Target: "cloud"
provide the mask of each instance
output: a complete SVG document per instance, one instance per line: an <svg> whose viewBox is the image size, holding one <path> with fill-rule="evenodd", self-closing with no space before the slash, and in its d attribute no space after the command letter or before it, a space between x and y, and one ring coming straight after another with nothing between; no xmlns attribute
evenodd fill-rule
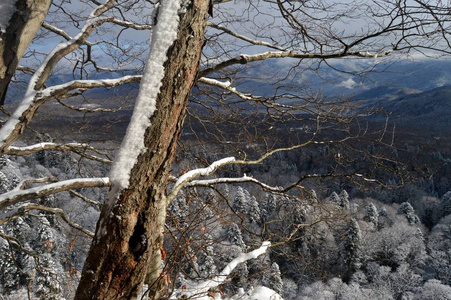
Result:
<svg viewBox="0 0 451 300"><path fill-rule="evenodd" d="M358 84L351 78L350 78L345 81L343 81L339 84L337 85L348 89L352 89L358 86Z"/></svg>

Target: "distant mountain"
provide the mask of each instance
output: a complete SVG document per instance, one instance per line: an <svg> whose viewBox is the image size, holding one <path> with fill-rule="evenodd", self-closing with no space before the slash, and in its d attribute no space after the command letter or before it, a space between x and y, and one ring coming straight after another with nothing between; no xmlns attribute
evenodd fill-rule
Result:
<svg viewBox="0 0 451 300"><path fill-rule="evenodd" d="M380 101L386 102L385 101L398 99L398 98L410 95L415 94L421 93L422 91L418 89L414 89L406 87L398 87L390 86L382 85L384 86L379 86L365 91L353 97L354 99L359 100L364 100L368 103L372 104L377 103Z"/></svg>
<svg viewBox="0 0 451 300"><path fill-rule="evenodd" d="M420 93L412 94L405 94L395 99L380 100L377 104L369 104L369 106L378 106L389 112L392 120L399 124L404 128L420 128L424 130L428 130L440 132L443 134L451 133L451 86L444 86Z"/></svg>

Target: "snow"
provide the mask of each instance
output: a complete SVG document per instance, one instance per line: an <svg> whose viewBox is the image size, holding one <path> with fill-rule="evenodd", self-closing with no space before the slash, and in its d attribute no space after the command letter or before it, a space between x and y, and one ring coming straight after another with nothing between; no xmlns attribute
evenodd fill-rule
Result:
<svg viewBox="0 0 451 300"><path fill-rule="evenodd" d="M199 176L207 176L214 172L215 170L224 165L231 163L235 161L235 157L229 157L216 161L209 166L205 168L203 168L192 170L179 177L176 182L174 188L174 190L178 188L185 183Z"/></svg>
<svg viewBox="0 0 451 300"><path fill-rule="evenodd" d="M0 195L0 209L3 209L8 206L15 204L21 201L22 197L26 197L29 195L40 195L41 193L56 192L66 190L72 188L87 186L106 186L110 183L109 178L103 177L105 178L80 178L62 181L41 186L31 188L24 190L20 190L20 184L14 189L8 192L4 193Z"/></svg>
<svg viewBox="0 0 451 300"><path fill-rule="evenodd" d="M205 83L221 87L225 89L230 87L231 86L231 82L229 80L225 81L225 82L210 78L204 77L202 77L198 80Z"/></svg>
<svg viewBox="0 0 451 300"><path fill-rule="evenodd" d="M9 26L9 22L12 16L16 10L15 3L16 5L16 0L2 0L0 4L0 12L1 10L0 17L0 31L5 32L7 27Z"/></svg>
<svg viewBox="0 0 451 300"><path fill-rule="evenodd" d="M151 34L151 42L150 47L151 51L146 64L134 110L130 123L118 154L117 154L110 173L110 177L113 187L108 197L110 206L115 200L119 192L128 187L130 174L132 169L136 162L139 155L145 151L144 140L145 131L151 125L150 120L156 109L156 99L161 87L164 74L164 63L167 59L167 51L176 39L178 30L179 20L178 11L181 7L181 0L168 0L161 2L158 15L158 21Z"/></svg>
<svg viewBox="0 0 451 300"><path fill-rule="evenodd" d="M170 299L175 299L183 295L190 299L209 300L212 298L206 293L210 290L215 288L219 285L223 283L232 272L239 264L255 258L265 253L271 244L269 241L265 241L259 248L247 253L242 253L234 259L222 270L220 274L212 279L197 283L187 285L183 292L179 293L175 291ZM274 291L264 287L258 287L257 289L247 294L243 292L241 294L231 298L232 299L241 299L252 300L256 299L263 300L284 300ZM216 300L222 299L219 293L215 297Z"/></svg>
<svg viewBox="0 0 451 300"><path fill-rule="evenodd" d="M32 91L28 90L25 95L22 101L11 116L9 118L7 122L1 127L0 132L0 143L3 144L7 139L13 131L18 123L20 122L20 119L23 113L24 112L29 108L32 103L34 99L36 94L37 94L36 91Z"/></svg>
<svg viewBox="0 0 451 300"><path fill-rule="evenodd" d="M238 297L231 299L250 300L256 300L254 299L263 300L282 300L284 299L273 290L263 286L259 286L249 291L243 295L239 295Z"/></svg>

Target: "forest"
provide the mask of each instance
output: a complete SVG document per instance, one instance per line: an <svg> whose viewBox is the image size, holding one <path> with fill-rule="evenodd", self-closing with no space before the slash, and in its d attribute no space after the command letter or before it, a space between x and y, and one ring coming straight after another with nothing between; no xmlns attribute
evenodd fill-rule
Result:
<svg viewBox="0 0 451 300"><path fill-rule="evenodd" d="M1 4L0 31L0 299L382 299L451 299L451 150L449 59L450 8L442 1L296 1L286 0L240 1L175 0L155 1L39 0L32 4L22 0L8 0Z"/></svg>

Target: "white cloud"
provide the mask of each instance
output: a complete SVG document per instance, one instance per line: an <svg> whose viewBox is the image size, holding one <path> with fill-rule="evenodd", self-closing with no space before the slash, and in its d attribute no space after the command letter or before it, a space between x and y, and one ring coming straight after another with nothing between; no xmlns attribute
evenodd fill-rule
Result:
<svg viewBox="0 0 451 300"><path fill-rule="evenodd" d="M337 85L348 89L352 89L358 86L358 84L351 78L350 78L345 81L343 81L339 84Z"/></svg>

